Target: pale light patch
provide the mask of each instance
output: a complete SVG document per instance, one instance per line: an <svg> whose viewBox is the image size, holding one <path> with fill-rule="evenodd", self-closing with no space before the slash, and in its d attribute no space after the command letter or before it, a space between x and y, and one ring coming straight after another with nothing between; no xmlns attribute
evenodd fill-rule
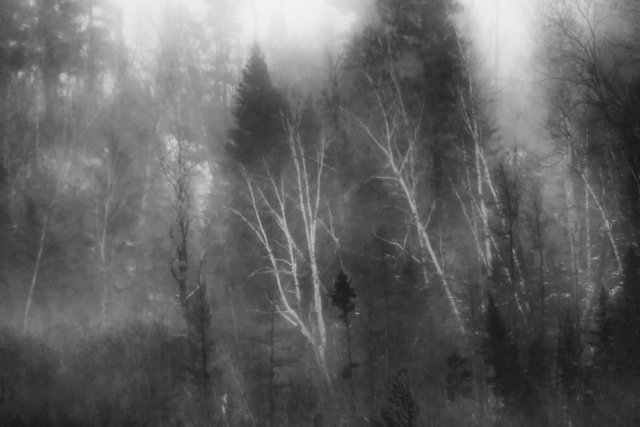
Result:
<svg viewBox="0 0 640 427"><path fill-rule="evenodd" d="M195 216L200 222L203 227L206 223L205 216L208 205L208 200L213 184L213 172L209 162L200 160L207 157L203 153L204 149L194 144L187 144L186 146L188 151L187 155L189 159L194 159L187 161L191 170L191 205ZM175 164L176 160L178 141L174 135L169 134L164 136L163 141L165 146L166 160L170 163ZM166 193L172 195L173 189L169 183L165 181L164 185Z"/></svg>
<svg viewBox="0 0 640 427"><path fill-rule="evenodd" d="M292 37L301 37L305 39L313 39L320 35L319 32L328 30L338 32L347 31L356 19L356 14L340 11L323 0L249 0L245 3L242 18L245 40L251 40L254 36L256 31L259 39L266 37L270 32L281 31Z"/></svg>
<svg viewBox="0 0 640 427"><path fill-rule="evenodd" d="M286 37L299 42L303 40L316 40L328 32L338 33L348 31L357 20L356 12L342 10L324 0L238 0L238 17L241 30L241 37L245 45L250 44L256 36L261 41L277 32L282 32ZM168 7L178 8L192 20L201 22L206 25L206 0L119 0L124 16L125 36L129 42L143 51L149 48L149 42L157 32L157 26L161 24L163 11Z"/></svg>
<svg viewBox="0 0 640 427"><path fill-rule="evenodd" d="M213 176L209 162L201 162L196 165L194 169L194 178L192 182L194 205L196 211L196 215L201 222L201 226L205 226L207 221L206 221L205 216L208 206L209 197L213 184Z"/></svg>

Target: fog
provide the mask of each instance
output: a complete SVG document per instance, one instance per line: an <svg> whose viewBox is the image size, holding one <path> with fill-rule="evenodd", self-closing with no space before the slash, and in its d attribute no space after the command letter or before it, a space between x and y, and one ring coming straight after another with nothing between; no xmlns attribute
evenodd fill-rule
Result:
<svg viewBox="0 0 640 427"><path fill-rule="evenodd" d="M0 262L0 425L15 426L452 426L634 425L640 414L637 406L640 351L640 77L638 73L640 8L631 0L307 0L163 0L9 0L0 4Z"/></svg>

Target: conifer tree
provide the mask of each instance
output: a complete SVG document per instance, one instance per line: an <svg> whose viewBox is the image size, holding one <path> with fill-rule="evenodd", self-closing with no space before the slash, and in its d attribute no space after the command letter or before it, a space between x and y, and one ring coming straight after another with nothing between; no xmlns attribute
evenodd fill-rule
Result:
<svg viewBox="0 0 640 427"><path fill-rule="evenodd" d="M635 312L640 311L640 258L634 246L630 246L627 251L623 259L623 270L622 295L624 299L624 303Z"/></svg>
<svg viewBox="0 0 640 427"><path fill-rule="evenodd" d="M348 316L355 308L355 303L356 295L347 274L341 269L334 281L334 292L330 295L332 304L340 310L339 318L345 323L347 342L348 366L343 370L342 377L345 379L349 379L350 383L351 396L354 400L354 391L352 374L352 370L359 365L352 362L351 347L350 324Z"/></svg>
<svg viewBox="0 0 640 427"><path fill-rule="evenodd" d="M281 96L272 84L263 53L257 43L252 46L248 63L243 71L243 78L238 87L237 92L236 102L233 112L236 122L236 127L228 133L234 145L228 149L234 159L246 166L251 166L263 159L284 137L282 115L284 108L284 103Z"/></svg>
<svg viewBox="0 0 640 427"><path fill-rule="evenodd" d="M408 383L408 372L406 368L402 368L395 376L392 383L391 393L387 400L387 406L381 410L381 417L384 423L374 422L374 427L413 427L417 426L417 417L419 413L419 407L412 395Z"/></svg>
<svg viewBox="0 0 640 427"><path fill-rule="evenodd" d="M468 366L469 359L461 356L456 348L447 358L447 363L448 371L446 376L447 394L447 398L452 401L456 399L459 396L467 397L471 392L470 382L472 373Z"/></svg>
<svg viewBox="0 0 640 427"><path fill-rule="evenodd" d="M560 382L564 387L568 401L572 401L576 396L579 390L580 370L580 347L578 339L576 323L568 311L560 325L558 348L558 365L560 376Z"/></svg>
<svg viewBox="0 0 640 427"><path fill-rule="evenodd" d="M616 361L619 369L622 373L635 374L640 374L640 362L638 362L638 354L640 354L640 258L634 246L630 246L623 259L623 275L621 285L621 291L616 302L614 335Z"/></svg>
<svg viewBox="0 0 640 427"><path fill-rule="evenodd" d="M486 312L485 327L486 336L483 341L485 360L493 369L493 375L488 379L490 385L497 396L509 402L513 402L516 397L522 383L522 375L518 360L518 350L511 333L508 329L505 321L497 306L493 297L490 294Z"/></svg>
<svg viewBox="0 0 640 427"><path fill-rule="evenodd" d="M592 333L592 344L594 349L593 362L594 367L600 372L605 372L609 370L613 355L613 348L614 320L611 314L609 292L603 287L601 287L598 296L598 304L595 315L595 328Z"/></svg>

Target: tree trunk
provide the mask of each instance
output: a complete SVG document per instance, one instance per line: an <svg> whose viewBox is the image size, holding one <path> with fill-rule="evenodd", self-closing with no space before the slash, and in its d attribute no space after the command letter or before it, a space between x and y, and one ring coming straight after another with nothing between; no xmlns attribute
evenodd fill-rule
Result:
<svg viewBox="0 0 640 427"><path fill-rule="evenodd" d="M40 267L41 263L45 240L48 222L47 218L45 216L43 223L39 243L39 247L30 287L29 292L27 299L23 320L23 329L22 334L24 335L27 333L28 327L29 314L33 296L34 292L37 282L38 271Z"/></svg>
<svg viewBox="0 0 640 427"><path fill-rule="evenodd" d="M350 326L347 317L345 317L345 321L347 342L348 363L349 375L350 386L351 402L352 408L355 409L355 395L353 381L353 374L352 370L353 366L351 351L351 347Z"/></svg>

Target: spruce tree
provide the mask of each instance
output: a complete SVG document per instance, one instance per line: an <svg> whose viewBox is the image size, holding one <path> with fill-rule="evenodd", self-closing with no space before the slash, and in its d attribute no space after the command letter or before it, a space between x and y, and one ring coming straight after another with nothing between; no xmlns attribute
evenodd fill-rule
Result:
<svg viewBox="0 0 640 427"><path fill-rule="evenodd" d="M623 263L622 297L623 296L625 305L633 312L637 314L640 310L640 258L634 246L630 246L624 256Z"/></svg>
<svg viewBox="0 0 640 427"><path fill-rule="evenodd" d="M592 344L594 349L593 360L593 365L598 372L607 372L611 367L613 352L614 320L611 314L609 296L608 290L601 286L598 296L598 304L595 315L595 328L592 332Z"/></svg>
<svg viewBox="0 0 640 427"><path fill-rule="evenodd" d="M493 374L489 377L488 381L493 390L496 395L505 401L513 403L517 402L517 396L523 382L522 373L519 364L517 347L503 317L498 308L493 297L489 294L489 301L487 306L485 324L485 331L486 335L483 341L483 345L486 363L490 365L493 369Z"/></svg>
<svg viewBox="0 0 640 427"><path fill-rule="evenodd" d="M619 296L616 302L614 336L616 360L619 371L628 378L635 374L640 374L640 362L638 362L638 354L640 354L640 258L634 246L629 246L623 260L623 274Z"/></svg>
<svg viewBox="0 0 640 427"><path fill-rule="evenodd" d="M352 399L354 398L354 391L352 375L352 370L359 365L352 362L351 349L350 324L348 316L355 308L355 303L356 295L347 274L341 269L334 281L334 292L330 295L332 304L340 310L339 318L345 323L347 342L348 362L348 366L343 370L342 377L349 380Z"/></svg>
<svg viewBox="0 0 640 427"><path fill-rule="evenodd" d="M571 401L576 398L579 390L580 382L580 354L581 352L577 332L577 324L568 310L560 324L558 348L558 366L560 377L560 382L564 387L568 401Z"/></svg>
<svg viewBox="0 0 640 427"><path fill-rule="evenodd" d="M447 363L448 371L446 377L445 377L447 389L447 398L452 401L456 399L459 396L468 397L471 392L471 387L470 382L472 373L469 367L469 359L461 356L456 348L447 358Z"/></svg>
<svg viewBox="0 0 640 427"><path fill-rule="evenodd" d="M387 400L387 405L381 411L381 417L384 424L374 421L373 425L377 427L385 426L386 427L413 427L417 426L417 417L419 413L419 406L415 401L408 385L408 372L406 368L402 368L394 377L391 387L391 393Z"/></svg>
<svg viewBox="0 0 640 427"><path fill-rule="evenodd" d="M233 143L229 150L233 158L245 166L251 167L268 155L277 144L281 143L284 136L282 117L285 106L281 96L272 84L263 53L257 43L252 46L249 60L243 72L243 78L237 89L236 104L233 111L236 123L236 128L231 130L229 136Z"/></svg>

